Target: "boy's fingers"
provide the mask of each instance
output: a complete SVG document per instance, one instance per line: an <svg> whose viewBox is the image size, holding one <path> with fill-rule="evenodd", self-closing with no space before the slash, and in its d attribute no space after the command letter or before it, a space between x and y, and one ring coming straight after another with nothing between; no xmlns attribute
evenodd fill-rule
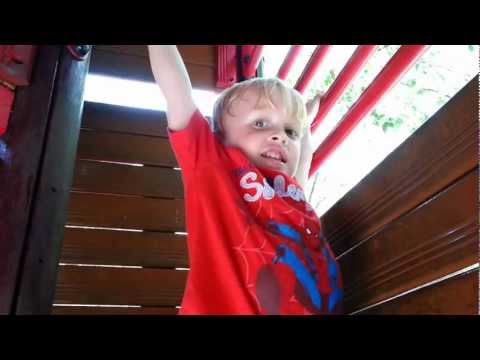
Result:
<svg viewBox="0 0 480 360"><path fill-rule="evenodd" d="M323 98L323 93L318 93L320 94L315 95L315 97L307 102L306 106L307 110L308 117L311 118L317 114L321 102L322 96ZM312 120L314 119L309 119Z"/></svg>
<svg viewBox="0 0 480 360"><path fill-rule="evenodd" d="M320 103L324 94L323 93L319 93L316 95L311 99L307 102L307 107L314 108L314 106L318 106Z"/></svg>

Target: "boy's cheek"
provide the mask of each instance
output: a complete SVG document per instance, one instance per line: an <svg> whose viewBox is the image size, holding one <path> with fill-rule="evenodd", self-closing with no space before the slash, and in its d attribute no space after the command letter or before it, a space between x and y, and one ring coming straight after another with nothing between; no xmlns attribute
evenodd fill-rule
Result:
<svg viewBox="0 0 480 360"><path fill-rule="evenodd" d="M299 142L300 143L296 144L295 149L295 151L298 157L300 157L300 155L303 149L302 150L303 145L302 147L303 144Z"/></svg>
<svg viewBox="0 0 480 360"><path fill-rule="evenodd" d="M297 169L300 164L300 155L298 153L293 157L292 158L291 167L292 167L294 172L296 172Z"/></svg>

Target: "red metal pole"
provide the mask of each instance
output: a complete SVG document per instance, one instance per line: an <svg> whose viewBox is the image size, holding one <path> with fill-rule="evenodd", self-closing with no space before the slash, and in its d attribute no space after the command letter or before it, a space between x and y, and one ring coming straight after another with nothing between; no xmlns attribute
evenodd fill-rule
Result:
<svg viewBox="0 0 480 360"><path fill-rule="evenodd" d="M238 78L237 69L237 62L236 45L217 45L217 78L216 87L219 88L224 89L229 87L236 83Z"/></svg>
<svg viewBox="0 0 480 360"><path fill-rule="evenodd" d="M403 45L395 54L345 115L336 128L324 141L314 153L310 169L309 176L313 175L321 165L343 141L364 117L396 83L425 50L429 46L423 45Z"/></svg>
<svg viewBox="0 0 480 360"><path fill-rule="evenodd" d="M311 57L303 72L295 85L295 89L302 93L303 93L317 71L323 60L329 51L332 45L318 45Z"/></svg>
<svg viewBox="0 0 480 360"><path fill-rule="evenodd" d="M317 114L311 126L312 133L320 125L322 121L343 93L346 88L360 71L366 62L374 52L377 46L375 45L359 45L333 83L329 88L323 97L321 105Z"/></svg>
<svg viewBox="0 0 480 360"><path fill-rule="evenodd" d="M283 80L285 80L290 72L291 68L295 62L304 46L302 45L292 45L290 48L288 53L278 72L277 77Z"/></svg>
<svg viewBox="0 0 480 360"><path fill-rule="evenodd" d="M243 59L244 69L243 74L246 79L251 78L255 76L256 70L259 64L264 46L265 45L248 45L244 47L249 50L247 53L242 55Z"/></svg>
<svg viewBox="0 0 480 360"><path fill-rule="evenodd" d="M0 83L0 137L6 132L10 115L12 108L13 103L15 94L15 92L9 88L8 88Z"/></svg>

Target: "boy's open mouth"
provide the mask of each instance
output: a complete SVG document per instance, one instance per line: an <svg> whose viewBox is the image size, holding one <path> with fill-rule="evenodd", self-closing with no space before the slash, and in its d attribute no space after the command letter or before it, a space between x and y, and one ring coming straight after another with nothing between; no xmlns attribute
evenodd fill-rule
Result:
<svg viewBox="0 0 480 360"><path fill-rule="evenodd" d="M286 163L286 160L284 156L280 153L273 151L267 151L263 153L262 152L261 156L268 159L272 159L278 161L282 163Z"/></svg>

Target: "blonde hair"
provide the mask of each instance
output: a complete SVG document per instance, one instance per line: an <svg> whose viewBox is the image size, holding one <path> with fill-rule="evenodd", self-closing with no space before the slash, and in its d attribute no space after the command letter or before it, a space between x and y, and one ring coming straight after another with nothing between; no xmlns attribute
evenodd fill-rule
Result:
<svg viewBox="0 0 480 360"><path fill-rule="evenodd" d="M222 122L222 118L227 111L230 114L230 109L233 102L237 99L241 97L250 89L259 89L259 98L257 103L263 99L267 100L271 107L275 108L273 101L273 94L275 90L278 91L282 104L286 111L288 116L297 119L300 123L303 130L306 125L306 118L307 114L304 100L298 91L288 86L281 80L277 78L253 78L236 84L222 92L214 105L212 120L213 131L222 133L223 129Z"/></svg>

